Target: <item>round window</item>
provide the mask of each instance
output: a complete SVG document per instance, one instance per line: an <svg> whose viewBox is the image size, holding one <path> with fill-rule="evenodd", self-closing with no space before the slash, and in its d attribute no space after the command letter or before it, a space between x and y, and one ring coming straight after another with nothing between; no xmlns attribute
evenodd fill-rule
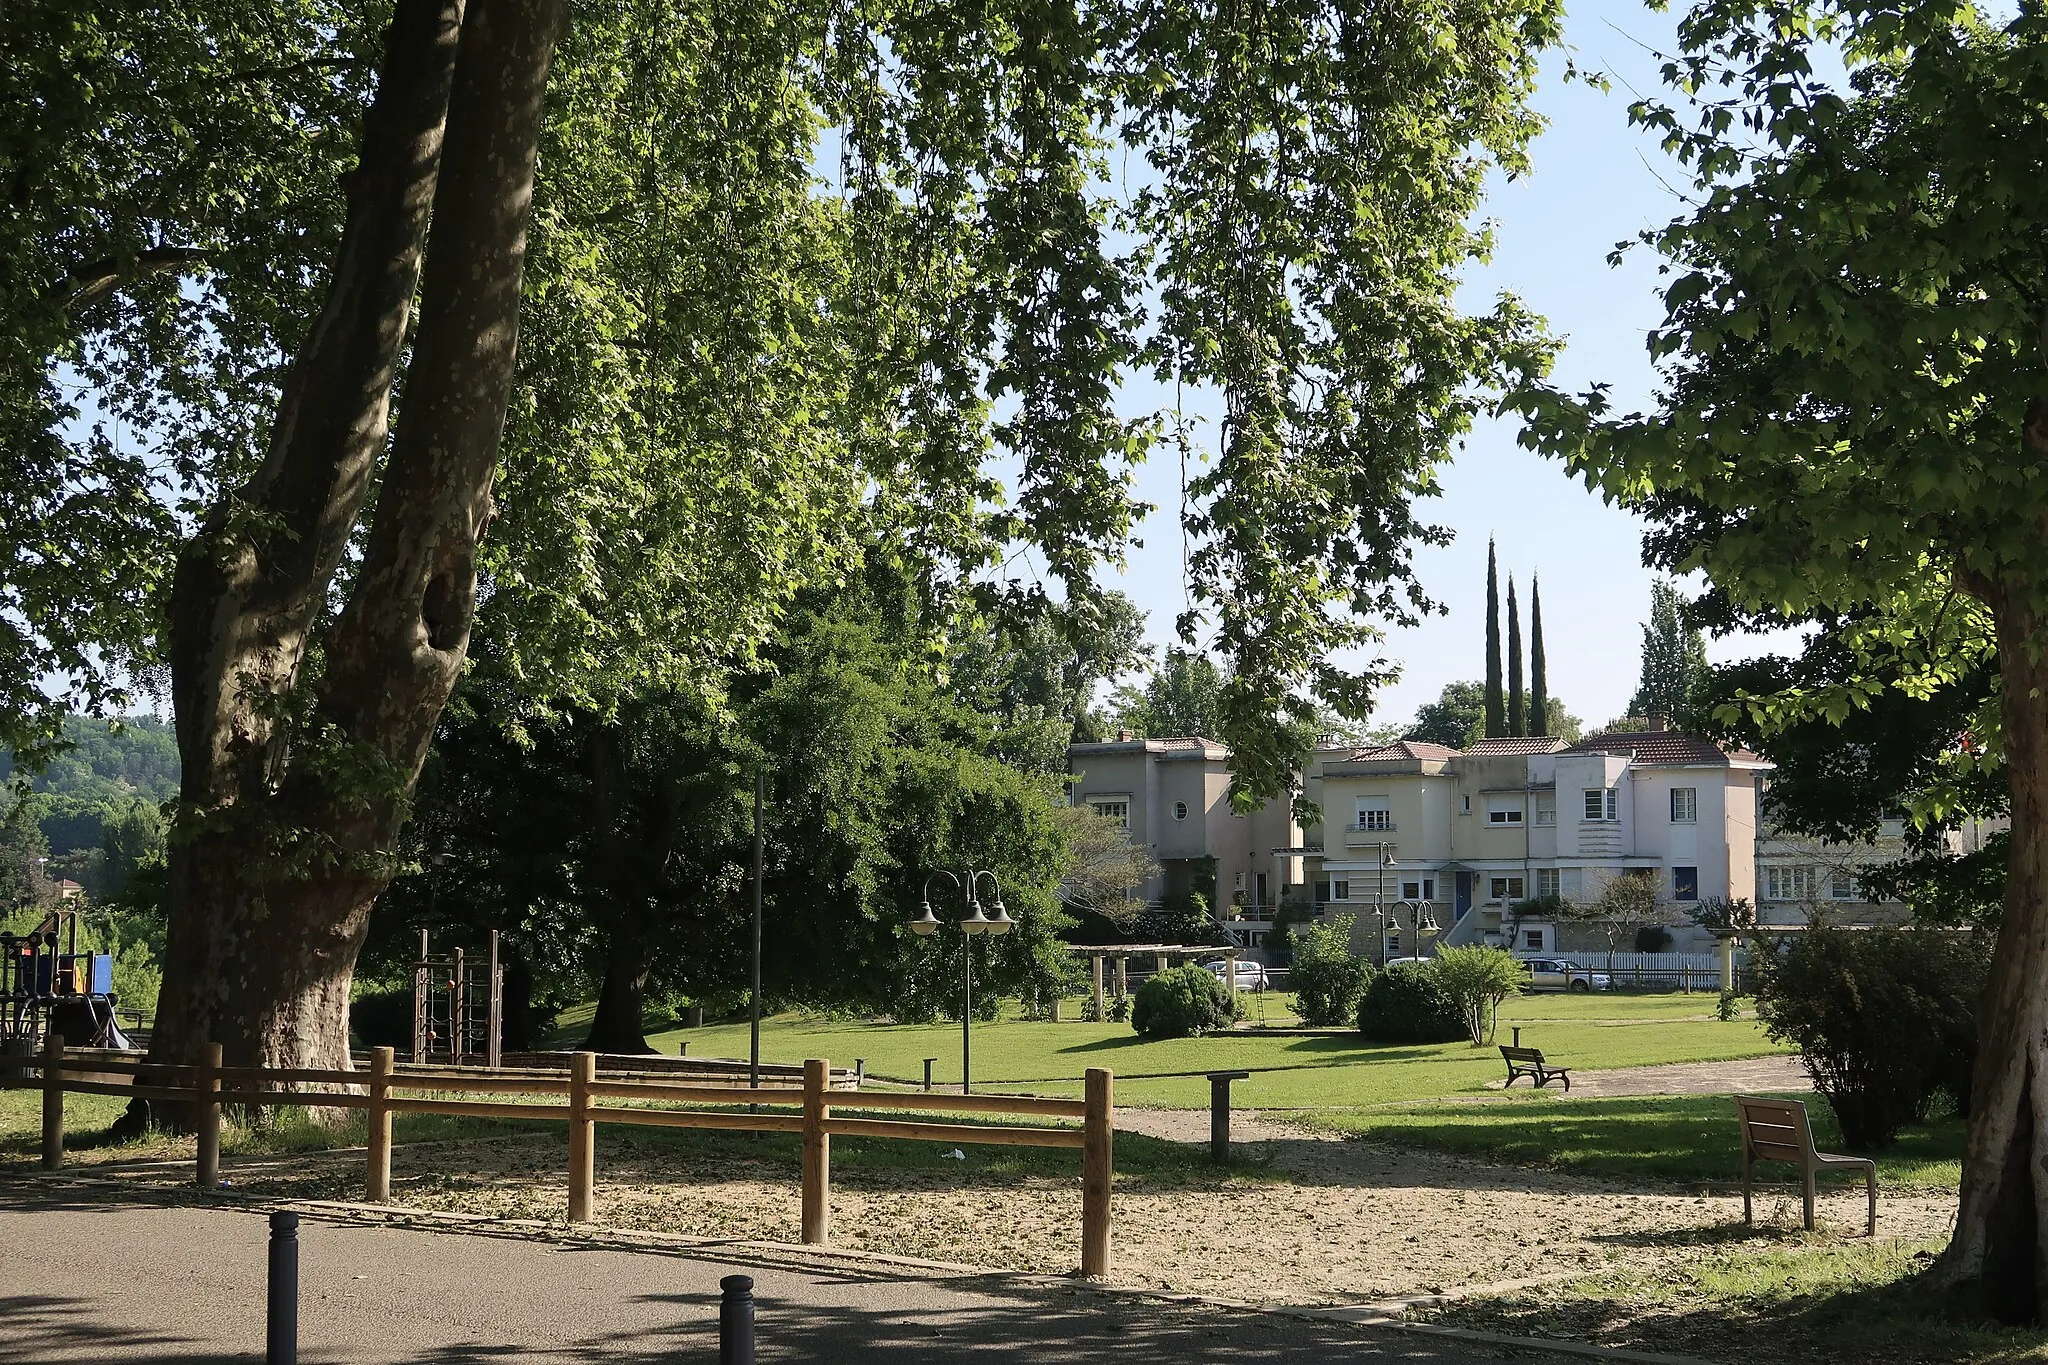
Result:
<svg viewBox="0 0 2048 1365"><path fill-rule="evenodd" d="M1176 802L1174 810L1176 820L1186 820L1188 813L1187 803L1183 802Z"/></svg>

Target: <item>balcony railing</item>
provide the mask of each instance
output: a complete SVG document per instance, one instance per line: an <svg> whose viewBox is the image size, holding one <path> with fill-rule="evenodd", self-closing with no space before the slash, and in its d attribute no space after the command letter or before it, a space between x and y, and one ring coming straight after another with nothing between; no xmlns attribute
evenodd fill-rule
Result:
<svg viewBox="0 0 2048 1365"><path fill-rule="evenodd" d="M1347 846L1357 846L1368 845L1385 841L1379 836L1390 836L1396 832L1396 825L1390 820L1382 824L1367 825L1351 824L1344 827L1344 838Z"/></svg>

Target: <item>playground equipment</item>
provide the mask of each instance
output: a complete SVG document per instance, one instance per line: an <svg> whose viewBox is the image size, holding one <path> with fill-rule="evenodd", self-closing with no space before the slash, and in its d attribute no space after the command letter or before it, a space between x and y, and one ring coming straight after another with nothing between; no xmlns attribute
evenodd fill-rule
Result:
<svg viewBox="0 0 2048 1365"><path fill-rule="evenodd" d="M477 1064L496 1068L502 1064L503 970L499 956L499 932L492 930L487 962L479 963L458 948L445 958L432 957L428 930L420 930L420 958L415 970L412 1060L417 1063L440 1061L454 1065Z"/></svg>
<svg viewBox="0 0 2048 1365"><path fill-rule="evenodd" d="M129 1049L133 1046L115 1020L117 998L112 988L112 954L78 951L79 911L60 908L50 913L33 931L24 935L0 933L0 1049L19 1055L36 1052L50 1031L62 1037L68 1046Z"/></svg>

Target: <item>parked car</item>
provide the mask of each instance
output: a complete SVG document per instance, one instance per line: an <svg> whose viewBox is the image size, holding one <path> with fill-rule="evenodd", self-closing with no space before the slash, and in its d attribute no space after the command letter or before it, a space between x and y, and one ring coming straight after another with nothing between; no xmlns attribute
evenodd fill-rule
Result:
<svg viewBox="0 0 2048 1365"><path fill-rule="evenodd" d="M1236 987L1239 991L1249 990L1266 990L1269 984L1265 967L1260 963L1240 958L1235 961ZM1229 985L1230 963L1226 960L1214 960L1203 965L1220 980Z"/></svg>
<svg viewBox="0 0 2048 1365"><path fill-rule="evenodd" d="M1578 966L1566 960L1542 958L1525 958L1522 964L1529 977L1524 990L1565 990L1576 993L1616 989L1610 974Z"/></svg>
<svg viewBox="0 0 2048 1365"><path fill-rule="evenodd" d="M1387 968L1425 965L1431 959L1415 956L1390 957L1383 965Z"/></svg>

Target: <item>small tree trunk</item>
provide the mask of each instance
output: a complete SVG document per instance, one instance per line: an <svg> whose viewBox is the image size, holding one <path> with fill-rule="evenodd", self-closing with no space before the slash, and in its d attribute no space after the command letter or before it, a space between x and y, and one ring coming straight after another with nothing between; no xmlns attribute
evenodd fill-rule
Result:
<svg viewBox="0 0 2048 1365"><path fill-rule="evenodd" d="M616 935L608 953L597 1007L583 1047L591 1051L619 1054L648 1054L656 1051L647 1043L642 1026L648 973L645 956L622 943Z"/></svg>
<svg viewBox="0 0 2048 1365"><path fill-rule="evenodd" d="M2031 609L1997 593L1988 593L1997 625L2005 756L2011 799L2011 828L2005 900L1989 982L1979 1006L1980 1047L1975 1066L1956 1229L1939 1272L1946 1283L1980 1280L1989 1312L2006 1322L2048 1319L2048 1253L2048 1179L2037 1178L2048 1162L2048 1078L2043 1077L2048 1058L2048 668L2041 621Z"/></svg>

